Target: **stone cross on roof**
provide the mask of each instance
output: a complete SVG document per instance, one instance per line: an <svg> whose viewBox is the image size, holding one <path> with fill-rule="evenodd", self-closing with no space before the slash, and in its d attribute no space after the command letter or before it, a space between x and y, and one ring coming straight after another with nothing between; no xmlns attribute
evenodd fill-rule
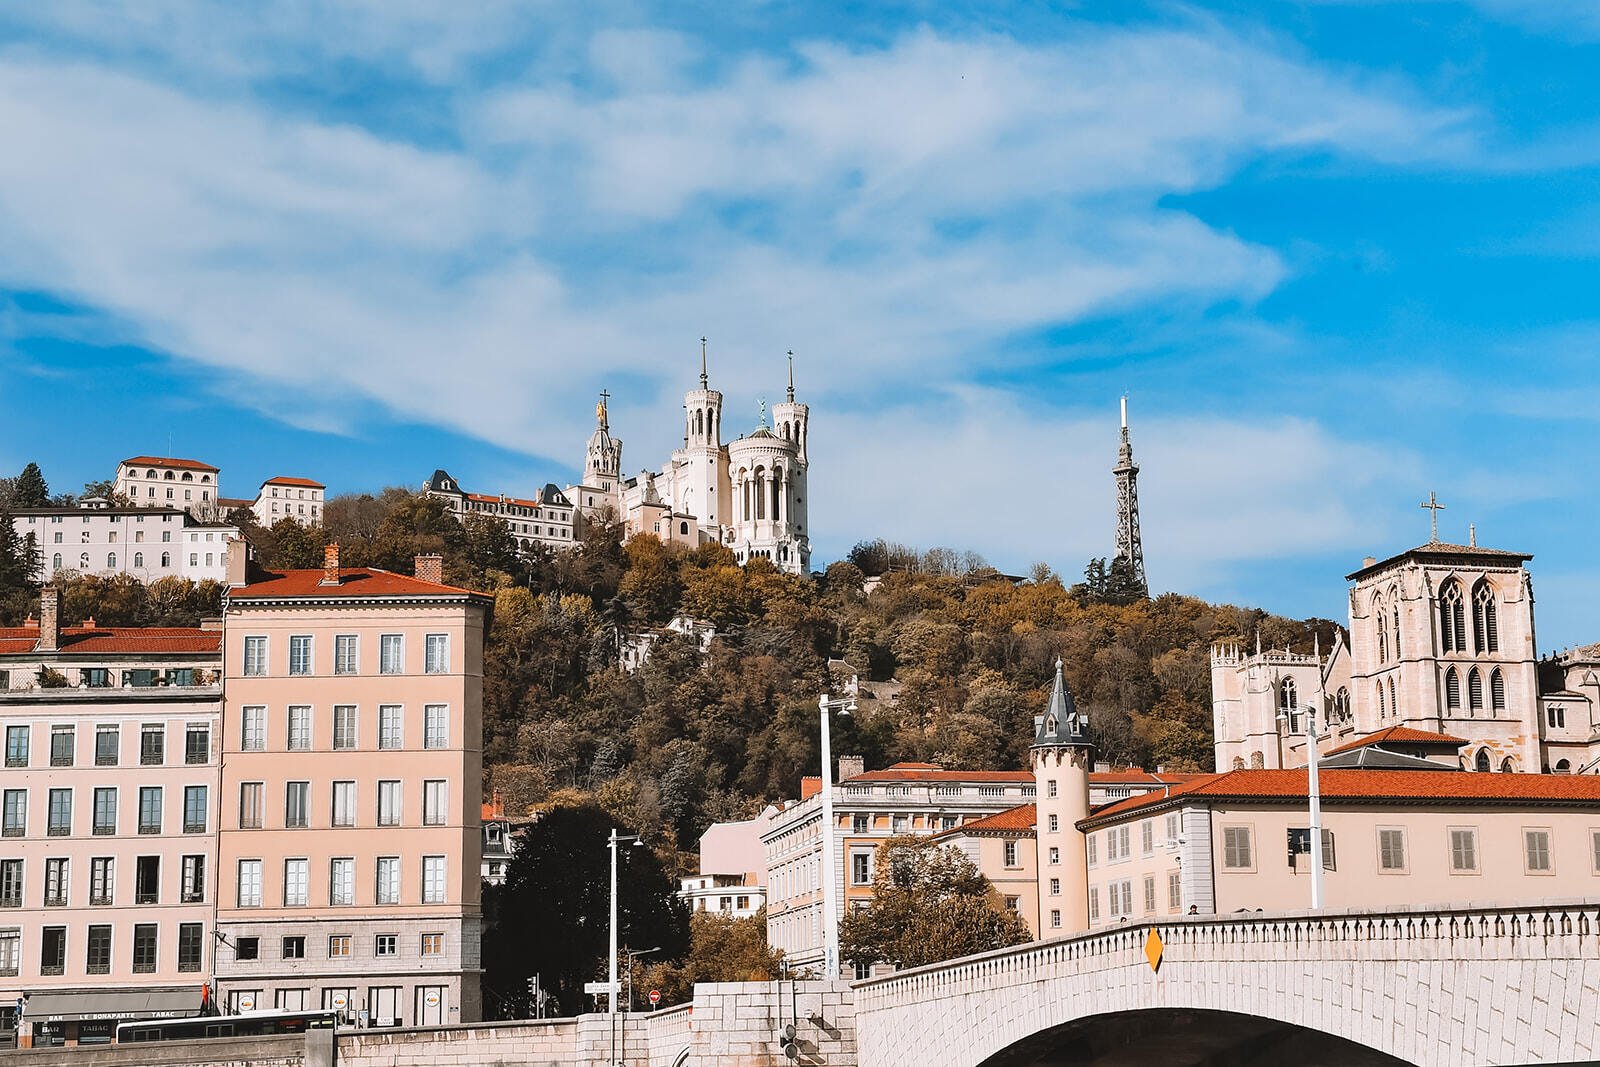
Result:
<svg viewBox="0 0 1600 1067"><path fill-rule="evenodd" d="M1419 505L1421 508L1431 510L1431 530L1430 545L1439 543L1437 524L1437 511L1446 509L1446 506L1438 502L1434 492L1430 491L1429 500Z"/></svg>

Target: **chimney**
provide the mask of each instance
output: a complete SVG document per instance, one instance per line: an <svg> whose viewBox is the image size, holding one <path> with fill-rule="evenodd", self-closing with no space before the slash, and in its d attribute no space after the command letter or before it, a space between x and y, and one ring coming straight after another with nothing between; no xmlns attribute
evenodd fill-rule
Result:
<svg viewBox="0 0 1600 1067"><path fill-rule="evenodd" d="M96 623L93 615L90 615L83 621L82 626L87 629L96 629Z"/></svg>
<svg viewBox="0 0 1600 1067"><path fill-rule="evenodd" d="M320 585L340 585L340 573L339 544L335 542L325 546L324 551L323 574Z"/></svg>
<svg viewBox="0 0 1600 1067"><path fill-rule="evenodd" d="M227 583L230 588L240 588L248 583L249 543L241 537L235 537L228 542L225 558Z"/></svg>
<svg viewBox="0 0 1600 1067"><path fill-rule="evenodd" d="M414 557L414 575L417 579L437 584L443 584L442 561L442 556L437 554L420 554Z"/></svg>
<svg viewBox="0 0 1600 1067"><path fill-rule="evenodd" d="M842 781L859 776L865 772L864 757L857 755L841 756L838 761L838 780Z"/></svg>
<svg viewBox="0 0 1600 1067"><path fill-rule="evenodd" d="M60 646L59 605L59 590L53 586L45 586L40 593L40 612L39 635L36 647L38 651L58 651Z"/></svg>
<svg viewBox="0 0 1600 1067"><path fill-rule="evenodd" d="M1363 567L1370 567L1376 564L1377 560L1376 557L1370 556L1363 557Z"/></svg>

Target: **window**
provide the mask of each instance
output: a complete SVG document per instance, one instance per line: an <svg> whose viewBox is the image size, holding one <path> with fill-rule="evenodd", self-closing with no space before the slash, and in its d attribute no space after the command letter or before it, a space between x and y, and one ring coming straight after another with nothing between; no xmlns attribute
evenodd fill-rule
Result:
<svg viewBox="0 0 1600 1067"><path fill-rule="evenodd" d="M242 907L260 907L262 890L262 861L258 859L247 859L238 861L237 888L237 906ZM241 946L244 939L240 939Z"/></svg>
<svg viewBox="0 0 1600 1067"><path fill-rule="evenodd" d="M210 727L205 724L189 724L185 731L185 764L190 765L204 765L210 761Z"/></svg>
<svg viewBox="0 0 1600 1067"><path fill-rule="evenodd" d="M136 551L133 556L133 566L136 568L144 568L144 556L142 552ZM142 541L142 532L138 536Z"/></svg>
<svg viewBox="0 0 1600 1067"><path fill-rule="evenodd" d="M290 751L303 751L311 749L311 707L303 705L292 705L287 708L288 725L287 746Z"/></svg>
<svg viewBox="0 0 1600 1067"><path fill-rule="evenodd" d="M1060 848L1052 846L1048 850L1047 857L1047 862L1051 865L1058 865L1060 861Z"/></svg>
<svg viewBox="0 0 1600 1067"><path fill-rule="evenodd" d="M424 802L423 825L445 825L447 812L447 782L443 780L426 780L424 784Z"/></svg>
<svg viewBox="0 0 1600 1067"><path fill-rule="evenodd" d="M1181 909L1181 871L1171 871L1168 875L1168 910L1175 912Z"/></svg>
<svg viewBox="0 0 1600 1067"><path fill-rule="evenodd" d="M179 927L178 952L178 971L183 972L197 972L201 970L203 959L203 927L201 923L181 923Z"/></svg>
<svg viewBox="0 0 1600 1067"><path fill-rule="evenodd" d="M50 765L54 767L71 767L74 763L75 739L75 730L72 725L52 727L51 742Z"/></svg>
<svg viewBox="0 0 1600 1067"><path fill-rule="evenodd" d="M185 787L183 833L205 833L207 826L207 787L203 785Z"/></svg>
<svg viewBox="0 0 1600 1067"><path fill-rule="evenodd" d="M382 780L378 784L377 824L381 826L399 826L401 819L401 782L397 780Z"/></svg>
<svg viewBox="0 0 1600 1067"><path fill-rule="evenodd" d="M1461 697L1459 676L1455 668L1451 667L1446 671L1445 680L1446 704L1447 708L1452 711L1458 711L1461 706Z"/></svg>
<svg viewBox="0 0 1600 1067"><path fill-rule="evenodd" d="M119 761L120 735L119 727L115 725L103 725L96 728L95 766L116 766Z"/></svg>
<svg viewBox="0 0 1600 1067"><path fill-rule="evenodd" d="M1469 707L1474 715L1484 708L1484 697L1482 679L1479 670L1475 667L1470 670L1468 677L1468 697Z"/></svg>
<svg viewBox="0 0 1600 1067"><path fill-rule="evenodd" d="M243 640L244 657L243 672L245 676L264 676L267 672L267 638L263 636L246 636Z"/></svg>
<svg viewBox="0 0 1600 1067"><path fill-rule="evenodd" d="M354 905L354 867L355 861L351 858L335 858L330 861L330 890L329 899L331 905Z"/></svg>
<svg viewBox="0 0 1600 1067"><path fill-rule="evenodd" d="M403 674L404 664L403 635L397 634L385 634L380 636L380 674Z"/></svg>
<svg viewBox="0 0 1600 1067"><path fill-rule="evenodd" d="M1449 832L1451 860L1451 869L1453 873L1477 873L1479 869L1477 858L1477 834L1474 828L1451 828Z"/></svg>
<svg viewBox="0 0 1600 1067"><path fill-rule="evenodd" d="M1440 632L1442 652L1467 652L1462 595L1459 583L1450 578L1441 588L1439 596Z"/></svg>
<svg viewBox="0 0 1600 1067"><path fill-rule="evenodd" d="M64 973L66 949L66 926L45 926L41 932L41 953L40 974L47 976L60 975Z"/></svg>
<svg viewBox="0 0 1600 1067"><path fill-rule="evenodd" d="M1051 878L1049 881L1049 895L1054 896L1060 895L1060 878Z"/></svg>
<svg viewBox="0 0 1600 1067"><path fill-rule="evenodd" d="M19 973L20 955L20 930L16 928L0 929L0 974L14 976Z"/></svg>
<svg viewBox="0 0 1600 1067"><path fill-rule="evenodd" d="M1048 815L1048 832L1054 833L1059 831L1059 819L1057 814L1052 813Z"/></svg>
<svg viewBox="0 0 1600 1067"><path fill-rule="evenodd" d="M289 639L289 675L310 675L312 671L312 637L308 635L292 635Z"/></svg>
<svg viewBox="0 0 1600 1067"><path fill-rule="evenodd" d="M89 904L94 905L111 905L114 900L114 859L110 857L96 857L91 859L89 897Z"/></svg>
<svg viewBox="0 0 1600 1067"><path fill-rule="evenodd" d="M334 781L332 785L332 801L331 826L351 826L355 825L356 784L352 781Z"/></svg>
<svg viewBox="0 0 1600 1067"><path fill-rule="evenodd" d="M109 973L111 960L112 926L96 924L88 926L87 937L86 972L91 975L103 975Z"/></svg>
<svg viewBox="0 0 1600 1067"><path fill-rule="evenodd" d="M333 709L333 749L338 750L354 749L357 744L357 708L353 705L335 705Z"/></svg>
<svg viewBox="0 0 1600 1067"><path fill-rule="evenodd" d="M897 814L891 817L891 831L897 835L909 832L909 816Z"/></svg>
<svg viewBox="0 0 1600 1067"><path fill-rule="evenodd" d="M347 935L334 935L329 937L329 945L328 954L330 958L343 958L351 956L351 937Z"/></svg>
<svg viewBox="0 0 1600 1067"><path fill-rule="evenodd" d="M152 973L156 971L157 957L157 941L158 925L153 923L142 923L134 925L133 959L133 973Z"/></svg>
<svg viewBox="0 0 1600 1067"><path fill-rule="evenodd" d="M397 954L397 936L392 934L380 934L375 937L375 956L393 956Z"/></svg>
<svg viewBox="0 0 1600 1067"><path fill-rule="evenodd" d="M259 958L259 938L254 936L235 938L235 958L242 961L255 960ZM241 1008L240 1010L250 1010Z"/></svg>
<svg viewBox="0 0 1600 1067"><path fill-rule="evenodd" d="M1490 653L1499 651L1497 619L1497 612L1493 589L1486 581L1480 579L1475 585L1473 597L1474 625L1474 648L1477 653Z"/></svg>
<svg viewBox="0 0 1600 1067"><path fill-rule="evenodd" d="M1378 829L1380 871L1401 872L1406 871L1406 855L1404 830L1397 828Z"/></svg>
<svg viewBox="0 0 1600 1067"><path fill-rule="evenodd" d="M442 749L449 746L449 717L447 705L430 704L425 706L425 722L424 749Z"/></svg>
<svg viewBox="0 0 1600 1067"><path fill-rule="evenodd" d="M305 959L305 937L300 935L295 936L286 936L282 938L282 959Z"/></svg>
<svg viewBox="0 0 1600 1067"><path fill-rule="evenodd" d="M335 636L335 656L334 673L342 675L355 674L358 669L358 636L349 634Z"/></svg>
<svg viewBox="0 0 1600 1067"><path fill-rule="evenodd" d="M1046 782L1046 794L1048 798L1054 798L1058 795L1057 790L1057 780L1051 779Z"/></svg>
<svg viewBox="0 0 1600 1067"><path fill-rule="evenodd" d="M1565 722L1565 710L1563 705L1547 705L1547 723L1548 727L1553 729L1564 728Z"/></svg>
<svg viewBox="0 0 1600 1067"><path fill-rule="evenodd" d="M24 871L23 860L19 859L0 860L0 907L22 907L24 892L23 875Z"/></svg>
<svg viewBox="0 0 1600 1067"><path fill-rule="evenodd" d="M68 789L58 789L54 788L49 790L48 799L48 817L47 832L48 836L70 836L72 819L72 791Z"/></svg>
<svg viewBox="0 0 1600 1067"><path fill-rule="evenodd" d="M1014 867L1018 866L1018 848L1016 840L1007 840L1003 842L1003 862L1006 867Z"/></svg>
<svg viewBox="0 0 1600 1067"><path fill-rule="evenodd" d="M63 857L52 857L45 860L45 897L44 902L46 906L67 906L69 892L68 859Z"/></svg>
<svg viewBox="0 0 1600 1067"><path fill-rule="evenodd" d="M403 742L403 706L391 705L379 705L379 748L386 750L401 749Z"/></svg>
<svg viewBox="0 0 1600 1067"><path fill-rule="evenodd" d="M376 867L376 879L375 896L377 904L398 904L400 899L400 862L398 857L378 857Z"/></svg>
<svg viewBox="0 0 1600 1067"><path fill-rule="evenodd" d="M204 901L206 885L205 857L202 853L182 856L181 903L198 903Z"/></svg>
<svg viewBox="0 0 1600 1067"><path fill-rule="evenodd" d="M243 751L261 751L265 750L266 710L265 706L244 706L242 710L242 726L241 747Z"/></svg>
<svg viewBox="0 0 1600 1067"><path fill-rule="evenodd" d="M9 789L3 793L3 826L0 826L0 834L6 837L25 837L26 828L27 790Z"/></svg>
<svg viewBox="0 0 1600 1067"><path fill-rule="evenodd" d="M449 669L449 638L447 634L427 634L425 640L425 672L431 674L447 673Z"/></svg>
<svg viewBox="0 0 1600 1067"><path fill-rule="evenodd" d="M162 827L162 787L140 787L139 794L138 834L160 834Z"/></svg>
<svg viewBox="0 0 1600 1067"><path fill-rule="evenodd" d="M1281 683L1279 689L1279 706L1280 710L1291 713L1297 712L1299 708L1296 684L1293 678L1285 678Z"/></svg>
<svg viewBox="0 0 1600 1067"><path fill-rule="evenodd" d="M1254 867L1252 850L1251 831L1249 826L1224 826L1224 869L1248 870Z"/></svg>
<svg viewBox="0 0 1600 1067"><path fill-rule="evenodd" d="M29 726L7 726L6 767L27 767L29 752Z"/></svg>
<svg viewBox="0 0 1600 1067"><path fill-rule="evenodd" d="M1097 835L1090 834L1086 836L1086 857L1087 865L1091 867L1097 865Z"/></svg>
<svg viewBox="0 0 1600 1067"><path fill-rule="evenodd" d="M160 856L137 856L135 863L135 904L154 904L159 902L160 874Z"/></svg>
<svg viewBox="0 0 1600 1067"><path fill-rule="evenodd" d="M445 882L446 874L446 858L442 856L425 856L422 861L423 877L423 889L422 904L438 903L444 903L446 898Z"/></svg>
<svg viewBox="0 0 1600 1067"><path fill-rule="evenodd" d="M1156 909L1156 880L1154 876L1146 876L1143 883L1144 895L1144 910L1146 914L1153 913Z"/></svg>
<svg viewBox="0 0 1600 1067"><path fill-rule="evenodd" d="M444 933L424 933L421 939L421 955L426 956L439 956L444 954Z"/></svg>
<svg viewBox="0 0 1600 1067"><path fill-rule="evenodd" d="M871 881L871 854L866 852L854 852L851 857L852 885L868 885Z"/></svg>
<svg viewBox="0 0 1600 1067"><path fill-rule="evenodd" d="M1548 874L1553 873L1550 850L1550 834L1548 829L1525 829L1523 833L1525 849L1526 871L1531 874Z"/></svg>
<svg viewBox="0 0 1600 1067"><path fill-rule="evenodd" d="M1141 825L1141 839L1142 855L1149 856L1153 854L1154 848L1154 825L1152 821L1147 819Z"/></svg>
<svg viewBox="0 0 1600 1067"><path fill-rule="evenodd" d="M241 782L239 825L241 829L257 829L262 827L262 801L264 785L262 782Z"/></svg>
<svg viewBox="0 0 1600 1067"><path fill-rule="evenodd" d="M1494 668L1491 673L1490 681L1491 695L1491 706L1493 711L1497 712L1506 710L1506 699L1504 679L1500 668Z"/></svg>
<svg viewBox="0 0 1600 1067"><path fill-rule="evenodd" d="M869 820L868 816L860 814L856 814L852 816L852 833L857 834L867 834L869 831Z"/></svg>
<svg viewBox="0 0 1600 1067"><path fill-rule="evenodd" d="M308 824L309 794L309 782L303 781L286 782L285 828L305 828Z"/></svg>
<svg viewBox="0 0 1600 1067"><path fill-rule="evenodd" d="M305 906L308 902L308 860L303 857L285 860L283 902L285 906Z"/></svg>

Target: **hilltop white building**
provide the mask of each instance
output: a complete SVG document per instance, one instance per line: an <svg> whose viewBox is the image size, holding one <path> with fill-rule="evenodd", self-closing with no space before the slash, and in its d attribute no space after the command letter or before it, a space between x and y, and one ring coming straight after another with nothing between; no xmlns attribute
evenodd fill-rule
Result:
<svg viewBox="0 0 1600 1067"><path fill-rule="evenodd" d="M12 511L12 524L19 538L33 537L41 565L34 579L43 582L64 571L82 574L128 574L146 583L169 577L222 580L226 576L225 561L228 541L239 534L235 526L199 520L183 508L114 506L102 499L92 498L72 507L21 508Z"/></svg>
<svg viewBox="0 0 1600 1067"><path fill-rule="evenodd" d="M220 492L220 468L192 459L141 455L119 462L112 492L138 507L180 508L198 518L212 519L217 517Z"/></svg>

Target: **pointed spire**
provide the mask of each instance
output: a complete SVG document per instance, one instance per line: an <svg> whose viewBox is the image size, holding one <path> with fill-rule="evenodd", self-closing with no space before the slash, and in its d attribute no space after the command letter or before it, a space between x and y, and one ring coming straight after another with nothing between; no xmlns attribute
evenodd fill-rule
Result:
<svg viewBox="0 0 1600 1067"><path fill-rule="evenodd" d="M794 354L792 350L788 350L788 371L787 402L791 404L795 402L795 398L794 377L793 373L794 365Z"/></svg>
<svg viewBox="0 0 1600 1067"><path fill-rule="evenodd" d="M1086 719L1078 714L1074 700L1064 680L1063 663L1058 656L1053 686L1045 714L1037 722L1035 745L1063 744L1087 744Z"/></svg>
<svg viewBox="0 0 1600 1067"><path fill-rule="evenodd" d="M702 345L701 360L701 366L699 379L700 383L700 388L704 390L708 389L707 353L706 355L707 338L704 335L700 340Z"/></svg>
<svg viewBox="0 0 1600 1067"><path fill-rule="evenodd" d="M609 393L606 389L600 392L600 399L596 409L597 428L601 431L609 431L608 416L608 407Z"/></svg>

